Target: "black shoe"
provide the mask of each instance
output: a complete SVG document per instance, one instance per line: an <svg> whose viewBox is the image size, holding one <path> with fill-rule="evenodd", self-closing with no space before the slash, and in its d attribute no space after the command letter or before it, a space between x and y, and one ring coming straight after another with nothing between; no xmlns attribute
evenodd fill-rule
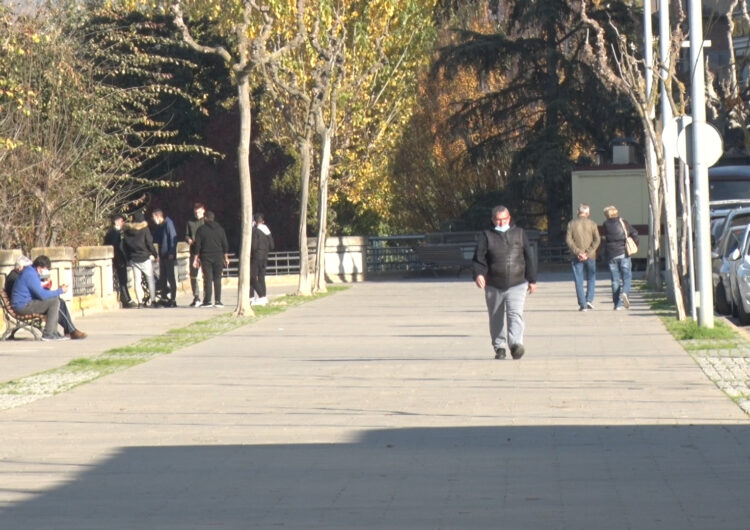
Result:
<svg viewBox="0 0 750 530"><path fill-rule="evenodd" d="M521 358L524 355L525 351L524 347L521 343L516 345L512 345L510 349L512 357L516 360Z"/></svg>
<svg viewBox="0 0 750 530"><path fill-rule="evenodd" d="M224 306L224 305L221 301L217 301L214 303L214 307L221 308L225 307Z"/></svg>
<svg viewBox="0 0 750 530"><path fill-rule="evenodd" d="M497 348L495 351L495 359L500 360L505 359L506 357L506 353L505 348L500 347L502 348Z"/></svg>
<svg viewBox="0 0 750 530"><path fill-rule="evenodd" d="M175 300L170 300L166 302L165 306L170 308L177 307L177 304Z"/></svg>
<svg viewBox="0 0 750 530"><path fill-rule="evenodd" d="M138 304L132 300L128 300L130 301L124 302L122 307L125 308L137 308L138 306Z"/></svg>
<svg viewBox="0 0 750 530"><path fill-rule="evenodd" d="M195 297L193 301L190 305L192 307L200 307L201 305L201 301L199 297Z"/></svg>

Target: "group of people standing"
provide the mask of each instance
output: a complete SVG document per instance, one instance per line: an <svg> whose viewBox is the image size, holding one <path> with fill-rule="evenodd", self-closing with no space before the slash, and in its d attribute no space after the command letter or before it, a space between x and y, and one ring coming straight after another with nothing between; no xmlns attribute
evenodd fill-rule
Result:
<svg viewBox="0 0 750 530"><path fill-rule="evenodd" d="M492 211L491 221L494 227L484 231L480 234L473 260L473 276L477 287L483 289L489 317L490 337L496 360L505 359L508 352L516 361L525 354L524 337L525 327L523 313L526 296L536 291L536 267L529 241L523 229L511 223L511 214L506 206L496 206ZM572 264L579 310L584 311L594 308L596 269L596 254L603 236L606 242L605 248L612 281L612 297L615 311L630 307L629 295L632 277L632 260L625 247L628 237L637 238L638 231L619 215L618 209L614 206L604 207L605 221L600 229L590 218L590 206L582 204L578 209L578 216L567 225L566 241L572 256ZM587 284L584 291L584 279Z"/></svg>
<svg viewBox="0 0 750 530"><path fill-rule="evenodd" d="M178 237L174 223L160 208L152 210L153 232L142 211L135 211L128 222L122 214L113 216L111 229L106 234L104 244L114 247L113 263L119 299L124 308L141 307L175 307L177 290L175 271ZM189 269L191 290L193 297L191 307L224 307L222 300L222 272L229 264L229 247L225 229L215 220L215 214L199 201L193 205L193 217L186 223L185 240L189 246ZM269 251L274 248L270 230L266 227L263 213L255 214L253 226L253 252L251 262L251 293L253 303L262 305L267 303L265 280L265 270ZM135 300L131 298L128 282L128 274L132 275ZM199 281L202 274L203 295L201 296Z"/></svg>

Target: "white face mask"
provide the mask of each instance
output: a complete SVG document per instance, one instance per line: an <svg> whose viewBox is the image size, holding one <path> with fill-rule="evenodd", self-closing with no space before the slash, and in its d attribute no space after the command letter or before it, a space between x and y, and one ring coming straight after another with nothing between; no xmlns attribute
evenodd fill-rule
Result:
<svg viewBox="0 0 750 530"><path fill-rule="evenodd" d="M42 269L42 270L40 273L40 277L41 279L45 279L49 278L50 274L50 270L48 269Z"/></svg>
<svg viewBox="0 0 750 530"><path fill-rule="evenodd" d="M495 226L494 228L496 231L503 232L503 233L508 231L510 227L510 224L506 224L506 225L499 226Z"/></svg>

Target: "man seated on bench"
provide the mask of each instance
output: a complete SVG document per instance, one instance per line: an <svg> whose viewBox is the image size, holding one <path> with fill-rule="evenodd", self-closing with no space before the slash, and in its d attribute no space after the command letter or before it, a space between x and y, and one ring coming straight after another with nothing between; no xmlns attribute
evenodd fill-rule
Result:
<svg viewBox="0 0 750 530"><path fill-rule="evenodd" d="M6 277L4 288L6 294L9 301L12 300L12 292L14 284L23 269L34 264L27 256L21 256L16 262L13 270ZM86 338L87 334L76 329L69 312L65 300L60 299L60 303L58 323L65 329L76 331L69 333L70 337L74 339L81 339ZM44 289L49 289L51 286L51 280L47 279L41 283Z"/></svg>
<svg viewBox="0 0 750 530"><path fill-rule="evenodd" d="M48 277L51 266L50 258L41 254L28 266L22 267L16 278L11 279L12 272L6 280L6 288L8 280L12 280L11 303L13 309L20 315L35 314L44 314L46 322L42 335L42 340L49 341L53 340L82 339L88 335L75 328L65 303L59 296L67 291L68 286L63 284L58 290L45 289L42 284L42 279ZM57 330L58 322L63 328L65 335L61 335ZM18 260L17 267L23 264L22 260Z"/></svg>

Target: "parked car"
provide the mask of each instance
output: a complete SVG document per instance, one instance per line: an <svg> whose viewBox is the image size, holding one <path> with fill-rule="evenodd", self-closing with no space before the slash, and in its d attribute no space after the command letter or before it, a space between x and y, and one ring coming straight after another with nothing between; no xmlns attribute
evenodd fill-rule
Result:
<svg viewBox="0 0 750 530"><path fill-rule="evenodd" d="M730 257L734 251L740 247L741 241L745 228L750 222L750 208L738 208L733 210L728 214L721 234L717 242L716 248L712 250L712 278L714 294L714 307L719 314L727 314L731 312L729 289L730 284L729 275L731 261Z"/></svg>
<svg viewBox="0 0 750 530"><path fill-rule="evenodd" d="M709 201L710 219L711 225L710 230L711 234L711 244L712 250L716 250L719 239L723 231L724 226L728 216L731 211L741 207L750 207L750 199L734 199L730 200Z"/></svg>
<svg viewBox="0 0 750 530"><path fill-rule="evenodd" d="M734 165L732 166L714 166L708 169L709 189L709 200L714 201L744 199L750 198L750 166L746 165L740 166Z"/></svg>
<svg viewBox="0 0 750 530"><path fill-rule="evenodd" d="M741 246L730 254L730 271L729 276L731 313L738 318L741 324L746 325L750 324L750 224L745 229L741 242Z"/></svg>

